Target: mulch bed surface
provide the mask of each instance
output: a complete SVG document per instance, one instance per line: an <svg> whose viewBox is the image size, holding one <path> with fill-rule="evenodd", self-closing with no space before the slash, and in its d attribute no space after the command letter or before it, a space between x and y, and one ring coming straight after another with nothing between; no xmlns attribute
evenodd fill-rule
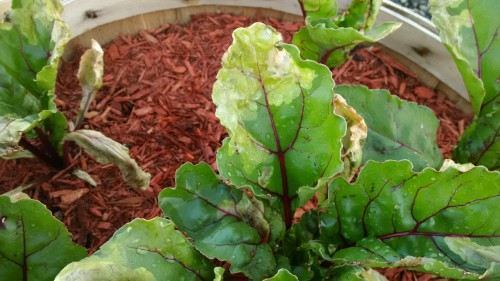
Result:
<svg viewBox="0 0 500 281"><path fill-rule="evenodd" d="M130 154L143 168L152 175L151 188L145 191L133 191L125 184L116 166L100 164L74 146L70 167L88 171L99 185L94 188L67 172L55 172L36 159L0 160L0 194L23 184L43 180L28 191L31 196L42 201L68 228L76 242L94 252L122 225L137 217L149 219L162 214L157 204L157 197L162 188L174 186L175 170L185 162L207 162L216 169L215 162L216 151L227 134L214 115L215 107L211 100L212 85L219 69L222 55L232 41L231 33L235 28L248 26L255 21L261 21L276 28L283 34L285 42L290 42L293 33L300 28L301 23L281 22L272 18L260 19L224 14L202 14L193 17L188 25L166 24L154 30L143 31L137 36L121 36L105 47L105 70L104 83L88 113L84 128L95 129L130 148ZM449 157L452 148L470 118L458 110L444 95L421 84L410 71L376 47L358 49L347 63L333 71L333 77L336 83L364 84L371 88L384 88L405 99L417 102L432 108L442 122L438 132L438 143L445 157ZM57 104L70 120L74 120L81 100L81 90L76 77L78 59L64 63L57 82ZM384 272L392 280L435 280L429 275L411 273L397 269Z"/></svg>

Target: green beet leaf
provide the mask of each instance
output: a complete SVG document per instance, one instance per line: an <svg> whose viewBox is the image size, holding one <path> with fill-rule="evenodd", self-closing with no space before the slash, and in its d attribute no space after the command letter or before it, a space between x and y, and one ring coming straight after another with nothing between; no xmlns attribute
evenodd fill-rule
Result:
<svg viewBox="0 0 500 281"><path fill-rule="evenodd" d="M401 26L401 23L387 22L365 31L361 31L351 27L340 27L331 19L324 19L306 18L306 25L299 30L293 37L293 44L299 48L303 58L312 60L323 63L329 67L334 67L343 64L349 57L349 51L358 44L365 42L375 42L385 37Z"/></svg>
<svg viewBox="0 0 500 281"><path fill-rule="evenodd" d="M472 107L477 115L490 112L495 103L499 103L500 86L498 82L500 70L500 18L497 14L498 1L494 0L471 1L467 0L430 0L430 9L433 21L440 32L441 39L452 55L463 78L468 91Z"/></svg>
<svg viewBox="0 0 500 281"><path fill-rule="evenodd" d="M0 23L0 90L0 157L13 158L16 154L24 155L21 147L16 144L20 141L21 134L31 130L43 120L49 120L43 124L44 131L49 132L51 144L60 151L62 138L66 127L66 120L62 114L55 116L57 109L53 101L58 62L66 43L69 39L69 29L60 18L62 6L57 0L39 1L29 0L25 1L15 0L12 4L12 9L8 14L8 20Z"/></svg>
<svg viewBox="0 0 500 281"><path fill-rule="evenodd" d="M364 0L353 0L347 10L335 20L335 24L340 27L348 27L352 28L356 30L369 30L374 24L379 11L382 4L382 0L372 0L368 1Z"/></svg>
<svg viewBox="0 0 500 281"><path fill-rule="evenodd" d="M161 218L155 218L151 220L136 219L120 228L109 241L104 244L99 250L91 256L80 261L70 264L63 269L55 279L57 281L86 281L99 280L108 281L142 280L146 281L155 280L214 280L214 267L209 260L199 253L179 231L175 230L175 226L171 221Z"/></svg>
<svg viewBox="0 0 500 281"><path fill-rule="evenodd" d="M279 212L269 207L269 204L259 200L247 189L242 190L229 186L213 172L209 165L202 163L195 165L188 163L178 169L176 175L176 189L164 189L159 195L159 204L165 215L171 219L181 231L185 231L194 242L195 247L203 254L209 258L214 258L231 263L230 271L234 273L242 272L253 280L261 280L272 275L275 270L276 264L270 243L280 239L283 235L285 227Z"/></svg>
<svg viewBox="0 0 500 281"><path fill-rule="evenodd" d="M215 279L214 277L213 281L223 281L223 277L225 272L225 269L221 267L215 267L214 269Z"/></svg>
<svg viewBox="0 0 500 281"><path fill-rule="evenodd" d="M484 165L490 169L499 169L498 158L500 146L499 136L500 126L499 118L500 96L500 18L496 16L496 7L499 3L495 0L475 1L457 0L447 1L430 1L430 7L434 22L440 31L441 39L453 57L466 85L472 107L477 116L473 123L460 138L458 145L454 151L454 159L461 163L473 163L477 165Z"/></svg>
<svg viewBox="0 0 500 281"><path fill-rule="evenodd" d="M480 264L471 257L464 257L464 247L469 247L470 252L487 249L496 250L500 243L498 214L500 210L500 172L490 172L482 166L460 171L451 167L439 172L432 169L425 169L419 173L411 171L411 163L407 161L389 161L382 163L369 161L361 171L355 183L350 184L342 178L337 179L331 184L327 211L320 211L319 215L311 216L309 220L318 225L322 225L320 239L325 247L336 248L345 248L334 253L334 259L350 264L383 267L399 266L432 273L451 278L477 278L492 266L488 263ZM450 242L454 240L468 238L479 246L471 246L466 243ZM345 247L353 244L357 245L353 247Z"/></svg>
<svg viewBox="0 0 500 281"><path fill-rule="evenodd" d="M355 266L339 266L332 269L328 277L328 280L334 280L357 281L388 281L385 277L376 271L372 269L365 269L361 267Z"/></svg>
<svg viewBox="0 0 500 281"><path fill-rule="evenodd" d="M355 109L364 119L368 128L368 136L363 147L363 163L369 160L379 161L408 159L412 162L415 170L420 171L427 167L439 168L443 162L441 153L436 142L436 137L439 121L429 108L405 101L393 96L387 90L371 90L364 86L341 85L336 87L334 91L346 99L347 103Z"/></svg>
<svg viewBox="0 0 500 281"><path fill-rule="evenodd" d="M337 9L338 9L336 0L299 0L302 10L304 17L309 16L313 18L330 18L337 15Z"/></svg>
<svg viewBox="0 0 500 281"><path fill-rule="evenodd" d="M264 281L299 281L299 279L294 275L287 270L285 269L280 269L274 276L270 278L264 279Z"/></svg>
<svg viewBox="0 0 500 281"><path fill-rule="evenodd" d="M496 271L487 272L490 274L490 277L500 277L500 245L497 244L488 246L480 245L474 242L469 238L453 238L447 237L443 240L449 248L456 254L460 256L460 258L468 263L483 269L490 269L493 264Z"/></svg>
<svg viewBox="0 0 500 281"><path fill-rule="evenodd" d="M233 34L233 43L223 57L222 66L213 89L213 99L217 107L216 114L228 131L230 136L224 143L217 155L217 163L221 175L238 186L249 186L257 196L270 195L277 199L284 209L285 221L289 227L294 209L300 206L297 191L302 187L313 187L340 172L342 168L341 151L341 138L345 135L346 125L344 120L333 113L333 82L330 71L324 66L312 61L300 59L298 49L292 45L282 44L280 34L270 27L257 23L249 27L235 30Z"/></svg>
<svg viewBox="0 0 500 281"><path fill-rule="evenodd" d="M99 163L106 164L110 163L118 166L125 180L128 184L134 188L146 190L149 186L150 178L150 174L143 171L137 164L134 159L129 156L127 148L119 143L105 136L99 132L91 130L78 130L67 134L64 140L74 141L84 148L86 152L94 156Z"/></svg>
<svg viewBox="0 0 500 281"><path fill-rule="evenodd" d="M38 201L27 199L12 202L8 196L0 196L0 280L18 281L52 281L59 271L70 262L80 260L86 256L86 250L72 242L69 234L62 223L52 216L49 210Z"/></svg>
<svg viewBox="0 0 500 281"><path fill-rule="evenodd" d="M480 117L468 127L460 138L457 146L453 151L453 158L460 163L474 163L478 165L483 165L487 167L491 170L496 170L500 169L500 111L496 109L492 112Z"/></svg>

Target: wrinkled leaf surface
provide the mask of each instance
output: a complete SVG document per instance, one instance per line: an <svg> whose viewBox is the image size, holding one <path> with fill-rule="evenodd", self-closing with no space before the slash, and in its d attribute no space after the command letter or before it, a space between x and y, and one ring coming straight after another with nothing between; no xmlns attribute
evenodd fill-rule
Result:
<svg viewBox="0 0 500 281"><path fill-rule="evenodd" d="M80 261L68 265L57 276L56 281L129 280L210 280L214 279L214 267L209 260L199 253L179 231L175 230L175 226L171 221L161 218L155 218L151 220L136 219L120 228L109 241L104 244L99 250L91 256Z"/></svg>
<svg viewBox="0 0 500 281"><path fill-rule="evenodd" d="M83 120L84 116L88 110L97 92L102 85L103 74L104 70L103 50L96 40L92 40L91 48L84 53L81 58L79 68L77 75L79 81L82 88L82 99L77 117L75 123L75 128L77 129Z"/></svg>
<svg viewBox="0 0 500 281"><path fill-rule="evenodd" d="M125 180L128 184L134 188L139 188L144 190L149 188L150 174L143 171L129 155L127 148L119 143L105 136L99 132L91 130L79 130L68 133L64 140L74 141L83 148L84 148L86 152L94 156L99 163L106 164L110 163L118 166Z"/></svg>
<svg viewBox="0 0 500 281"><path fill-rule="evenodd" d="M335 88L335 92L345 98L348 104L354 108L364 119L368 127L368 136L363 147L363 163L369 160L379 161L408 159L413 163L415 171L419 171L427 167L439 168L442 164L442 155L436 143L436 138L439 121L430 109L412 102L405 101L393 96L387 90L371 90L364 86L341 85Z"/></svg>
<svg viewBox="0 0 500 281"><path fill-rule="evenodd" d="M302 186L316 186L320 181L332 177L342 169L340 140L345 133L345 120L333 114L332 101L333 82L330 71L324 66L313 62L300 59L297 48L292 45L281 44L282 37L273 28L257 23L247 28L237 29L233 34L234 41L224 56L213 92L213 99L217 107L216 114L227 129L230 137L224 143L217 155L217 162L221 175L238 186L248 185L258 196L269 194L278 199L284 207L284 215L286 223L291 223L291 216L295 208L299 207L297 191Z"/></svg>
<svg viewBox="0 0 500 281"><path fill-rule="evenodd" d="M328 211L319 213L322 224L323 243L334 243L333 247L356 243L356 247L337 251L333 257L343 259L348 263L363 263L367 266L390 266L403 258L410 256L409 260L403 261L399 265L453 278L476 278L485 271L485 268L469 262L448 246L450 239L470 238L472 242L487 247L498 247L500 243L498 214L500 210L500 172L490 172L483 167L477 167L465 172L450 168L441 172L426 168L420 173L413 172L409 161L391 161L380 163L369 161L359 175L355 183L350 184L340 177L331 184ZM377 264L371 264L375 260Z"/></svg>
<svg viewBox="0 0 500 281"><path fill-rule="evenodd" d="M498 17L498 1L492 0L471 1L467 0L430 0L430 10L432 14L432 19L440 32L441 39L452 55L466 85L472 106L476 115L490 113L494 105L500 103L500 85L499 81L500 75L500 17Z"/></svg>
<svg viewBox="0 0 500 281"><path fill-rule="evenodd" d="M194 241L195 247L203 254L209 258L216 258L220 260L227 261L231 264L231 273L242 272L253 280L261 280L270 276L274 271L276 266L271 245L267 242L274 242L282 236L284 231L284 224L278 211L272 209L254 196L249 190L240 190L225 184L212 170L209 165L202 163L195 165L188 163L178 169L176 175L176 189L164 189L159 195L159 204L165 215L171 219L179 229L187 233Z"/></svg>
<svg viewBox="0 0 500 281"><path fill-rule="evenodd" d="M28 0L24 1L16 0L12 4L13 9L9 13L10 21L0 22L0 86L0 157L14 158L16 154L22 155L22 149L17 145L22 133L29 131L39 124L42 120L49 120L43 124L45 132L50 132L50 139L53 146L60 151L61 143L66 127L66 121L63 115L53 116L58 111L53 101L58 62L66 43L69 39L69 29L60 18L62 10L62 4L55 0L41 1Z"/></svg>

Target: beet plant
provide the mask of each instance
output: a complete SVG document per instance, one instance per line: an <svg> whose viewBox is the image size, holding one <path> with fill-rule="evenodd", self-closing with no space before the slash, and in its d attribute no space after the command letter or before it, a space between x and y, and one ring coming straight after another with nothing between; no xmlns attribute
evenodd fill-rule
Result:
<svg viewBox="0 0 500 281"><path fill-rule="evenodd" d="M220 280L222 272L226 270L221 278L241 278L253 280L370 280L383 277L369 267L401 267L458 279L474 279L498 276L498 223L496 216L500 208L499 187L500 174L481 167L457 165L448 160L440 170L428 167L417 173L409 160L377 162L369 160L360 169L363 142L369 131L362 118L335 92L331 73L325 65L300 58L297 46L282 43L280 34L264 24L257 23L247 28L237 29L233 34L233 43L225 54L213 91L213 99L217 107L216 114L230 134L217 153L218 174L207 164L184 164L176 173L176 188L164 188L159 197L159 204L168 219L136 220L120 229L111 240L92 256L70 265L62 271L57 280L92 280L85 277L112 267L136 273L143 270L145 280L185 279L194 280ZM294 224L293 217L296 210L315 195L318 201L317 208L304 213L299 222ZM346 89L340 88L339 92L349 96ZM363 94L364 88L352 88Z"/></svg>
<svg viewBox="0 0 500 281"><path fill-rule="evenodd" d="M497 217L500 210L500 173L486 168L442 159L435 142L438 121L429 109L394 97L384 90L370 90L362 86L335 85L329 67L321 63L323 55L311 61L302 51L302 47L283 43L279 33L261 22L235 30L232 44L225 54L213 90L213 100L217 107L216 115L230 134L217 153L218 174L206 163L186 163L176 172L176 187L162 190L158 200L165 217L149 220L137 219L123 226L94 255L81 259L85 252L71 243L66 230L36 201L0 196L0 280L251 280L386 280L374 268L401 267L456 279L494 279L499 277L500 243L500 222ZM356 1L351 7L363 6L363 10L344 15L343 21L363 35L365 31L358 20L371 22L377 1ZM337 13L334 1L304 1L303 8L312 17L329 18ZM313 199L316 207L294 219L297 210ZM349 45L337 57L348 56ZM465 5L450 8L455 13ZM498 50L492 42L489 51Z"/></svg>
<svg viewBox="0 0 500 281"><path fill-rule="evenodd" d="M149 184L149 175L142 171L129 155L127 148L96 131L86 130L78 130L90 105L102 83L103 67L103 52L100 46L94 41L91 48L82 57L78 74L78 78L82 86L83 97L79 112L74 122L69 122L57 108L55 102L55 86L58 64L70 35L69 27L61 20L62 6L60 2L55 0L40 1L32 0L14 0L11 8L0 25L0 157L6 159L26 157L37 157L54 169L62 170L69 166L69 141L76 142L88 152L94 155L99 162L117 164L130 185L137 188L147 188ZM88 178L82 170L75 174L84 178Z"/></svg>

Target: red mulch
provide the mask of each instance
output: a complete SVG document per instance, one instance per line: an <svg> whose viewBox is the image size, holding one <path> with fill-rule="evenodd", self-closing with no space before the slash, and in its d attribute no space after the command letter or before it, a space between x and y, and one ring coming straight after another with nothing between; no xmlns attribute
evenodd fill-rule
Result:
<svg viewBox="0 0 500 281"><path fill-rule="evenodd" d="M131 190L123 181L117 168L111 165L101 165L75 147L71 167L86 170L98 183L98 187L92 187L68 173L55 173L37 160L23 159L6 161L0 159L0 194L25 183L42 181L28 192L33 198L41 200L66 224L75 241L93 252L108 239L117 228L137 217L150 219L162 214L156 203L158 194L163 188L174 186L175 170L186 161L197 162L204 161L214 165L216 151L227 134L214 115L215 106L211 102L212 85L219 69L221 56L232 41L231 34L235 28L248 26L257 19L275 27L282 33L286 42L290 42L292 34L300 27L300 23L280 22L274 19L259 19L227 15L204 14L193 17L191 22L185 26L166 24L155 30L143 31L137 36L121 36L105 48L105 70L104 83L87 115L84 127L97 130L129 147L131 156L148 172L152 174L151 188L146 191ZM468 118L441 94L421 85L413 74L378 50L360 49L354 54L354 58L332 73L336 83L363 83L371 87L386 88L408 100L417 101L434 109L441 120L438 141L441 149L447 157ZM78 59L64 64L58 78L57 87L57 104L70 120L74 120L81 97L81 91L76 78ZM393 280L431 280L429 275L410 273L398 270L390 270L385 273Z"/></svg>

